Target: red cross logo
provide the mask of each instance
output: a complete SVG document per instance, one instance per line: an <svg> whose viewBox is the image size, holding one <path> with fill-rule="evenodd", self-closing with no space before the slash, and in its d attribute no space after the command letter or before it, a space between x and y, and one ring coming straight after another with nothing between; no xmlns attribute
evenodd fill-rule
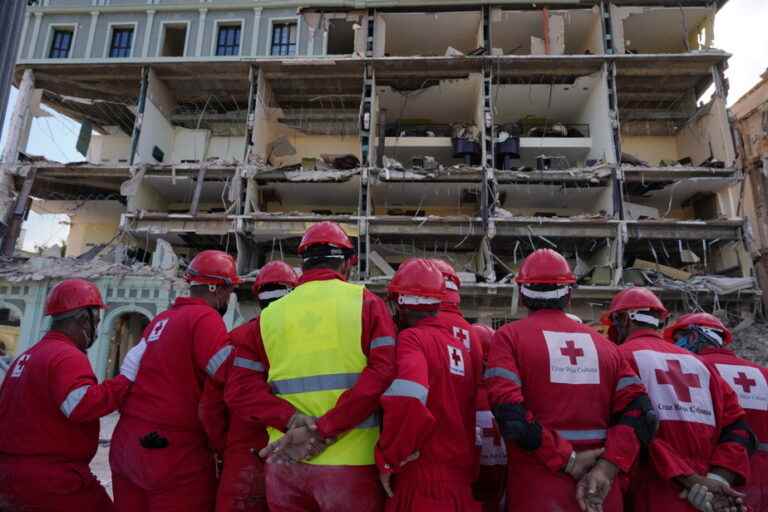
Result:
<svg viewBox="0 0 768 512"><path fill-rule="evenodd" d="M460 366L462 359L456 348L452 348L452 351L451 356L455 366Z"/></svg>
<svg viewBox="0 0 768 512"><path fill-rule="evenodd" d="M578 357L583 357L584 353L583 349L575 347L575 341L566 341L566 347L561 347L560 351L562 355L568 357L571 365L577 365L578 361L577 360Z"/></svg>
<svg viewBox="0 0 768 512"><path fill-rule="evenodd" d="M488 438L492 438L494 446L501 446L501 437L497 429L493 426L489 428L483 428L482 431L483 437Z"/></svg>
<svg viewBox="0 0 768 512"><path fill-rule="evenodd" d="M735 385L741 386L745 393L750 393L752 387L757 385L757 383L754 379L749 379L747 375L743 372L738 372L738 378L734 380Z"/></svg>
<svg viewBox="0 0 768 512"><path fill-rule="evenodd" d="M667 360L669 371L664 371L660 369L655 370L656 379L659 384L664 384L671 385L678 400L685 402L692 402L690 388L701 388L699 377L697 374L688 374L684 373L679 360Z"/></svg>

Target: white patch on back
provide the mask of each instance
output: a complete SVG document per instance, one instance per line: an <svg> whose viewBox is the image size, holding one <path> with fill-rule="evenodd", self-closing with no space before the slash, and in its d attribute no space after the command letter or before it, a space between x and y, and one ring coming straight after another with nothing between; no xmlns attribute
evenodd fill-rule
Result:
<svg viewBox="0 0 768 512"><path fill-rule="evenodd" d="M572 333L545 331L543 333L549 353L550 373L550 381L554 383L577 384L600 384L599 360L594 342L590 334L586 333Z"/></svg>
<svg viewBox="0 0 768 512"><path fill-rule="evenodd" d="M722 377L736 393L742 408L763 411L768 411L768 384L763 374L759 369L749 366L716 363L715 366Z"/></svg>
<svg viewBox="0 0 768 512"><path fill-rule="evenodd" d="M701 423L714 426L715 420L712 398L710 392L710 373L704 364L693 355L657 352L652 350L640 350L633 354L639 370L639 375L647 389L654 407L660 419L665 420Z"/></svg>
<svg viewBox="0 0 768 512"><path fill-rule="evenodd" d="M457 375L464 376L465 374L463 354L461 350L453 346L447 345L450 373Z"/></svg>

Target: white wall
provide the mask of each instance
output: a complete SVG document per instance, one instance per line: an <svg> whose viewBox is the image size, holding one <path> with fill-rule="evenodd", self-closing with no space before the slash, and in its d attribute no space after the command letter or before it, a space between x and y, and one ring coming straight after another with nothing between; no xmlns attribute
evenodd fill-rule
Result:
<svg viewBox="0 0 768 512"><path fill-rule="evenodd" d="M614 164L616 160L610 121L610 111L608 101L608 93L607 76L601 72L590 75L591 89L588 98L577 118L577 124L589 124L592 146L588 158L601 159ZM586 76L576 80L576 87L581 82L587 83Z"/></svg>

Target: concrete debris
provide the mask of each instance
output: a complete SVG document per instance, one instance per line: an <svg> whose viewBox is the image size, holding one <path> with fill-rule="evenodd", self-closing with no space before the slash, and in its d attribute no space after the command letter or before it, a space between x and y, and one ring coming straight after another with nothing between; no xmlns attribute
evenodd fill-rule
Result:
<svg viewBox="0 0 768 512"><path fill-rule="evenodd" d="M465 54L459 50L450 46L446 49L445 56L448 57L457 57L464 56Z"/></svg>
<svg viewBox="0 0 768 512"><path fill-rule="evenodd" d="M179 260L170 243L161 238L156 241L156 249L152 256L152 261L151 266L152 268L171 275L175 275L178 269Z"/></svg>
<svg viewBox="0 0 768 512"><path fill-rule="evenodd" d="M0 259L0 279L4 279L10 282L33 281L40 281L50 279L80 278L87 279L94 279L107 276L112 277L145 276L154 278L163 277L158 275L157 270L142 263L138 263L131 265L112 263L99 258L95 258L88 261L82 261L72 258L33 257L25 261L6 259ZM167 276L164 278L176 281L182 281L175 277L171 278Z"/></svg>
<svg viewBox="0 0 768 512"><path fill-rule="evenodd" d="M734 340L732 346L733 350L740 356L755 362L763 366L768 366L768 324L762 323L753 323L742 329L734 328Z"/></svg>
<svg viewBox="0 0 768 512"><path fill-rule="evenodd" d="M383 157L383 166L388 169L404 169L404 168L401 162L393 158L387 157L385 154Z"/></svg>
<svg viewBox="0 0 768 512"><path fill-rule="evenodd" d="M284 173L285 178L289 181L296 182L339 182L346 181L353 176L358 175L361 171L358 169L354 169L350 170L339 170L317 171L308 172L306 171L289 171Z"/></svg>

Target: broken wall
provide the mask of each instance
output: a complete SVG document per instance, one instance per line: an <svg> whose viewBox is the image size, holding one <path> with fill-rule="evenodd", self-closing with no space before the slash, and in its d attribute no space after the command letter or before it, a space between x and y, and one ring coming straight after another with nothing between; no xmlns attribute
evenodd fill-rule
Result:
<svg viewBox="0 0 768 512"><path fill-rule="evenodd" d="M711 157L724 162L727 168L734 166L736 157L729 125L727 110L723 98L718 95L714 95L709 109L705 106L702 115L695 117L694 121L689 123L678 132L677 137L678 153L684 157L690 157L696 166Z"/></svg>
<svg viewBox="0 0 768 512"><path fill-rule="evenodd" d="M153 155L153 148L158 147L164 154L164 159L170 159L173 151L173 143L175 130L169 119L176 105L176 101L171 92L164 82L158 78L154 71L150 68L145 106L134 163L139 164L145 163L153 164L158 162Z"/></svg>

